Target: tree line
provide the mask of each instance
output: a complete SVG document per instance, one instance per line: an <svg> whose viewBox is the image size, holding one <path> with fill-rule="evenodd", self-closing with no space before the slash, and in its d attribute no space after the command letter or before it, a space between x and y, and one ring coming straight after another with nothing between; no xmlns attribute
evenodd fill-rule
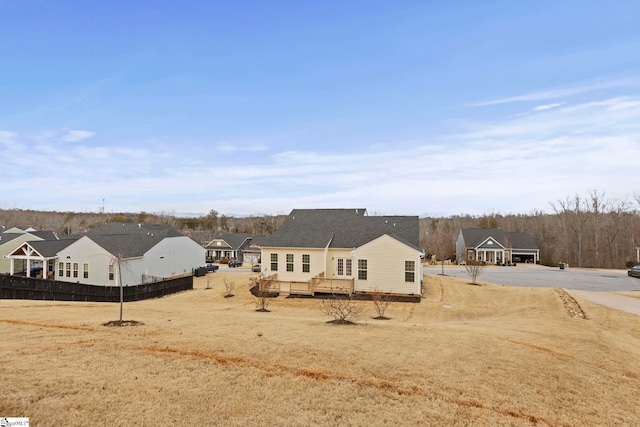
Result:
<svg viewBox="0 0 640 427"><path fill-rule="evenodd" d="M640 194L629 199L622 200L607 198L604 193L593 190L584 195L576 195L549 203L549 212L537 211L527 214L456 215L448 217L420 217L420 242L427 255L435 255L437 260L455 259L455 242L461 228L499 228L509 232L529 232L540 249L541 264L555 266L560 262L580 267L623 268L636 260L636 247L640 247ZM60 234L76 234L109 222L144 222L154 224L169 224L203 244L211 240L216 230L245 233L255 236L267 236L273 234L285 219L287 215L266 215L242 217L234 217L223 215L213 209L207 215L198 217L179 217L169 213L126 213L58 212L12 209L0 209L0 226L32 227L38 230L50 230Z"/></svg>
<svg viewBox="0 0 640 427"><path fill-rule="evenodd" d="M640 195L624 200L607 198L605 194L592 189L585 195L578 194L549 203L550 212L536 211L529 214L493 214L474 217L466 215L443 218L421 218L421 245L426 250L428 255L434 254L437 260L450 259L455 260L455 242L461 228L499 228L509 232L529 232L540 249L541 264L555 266L562 262L578 267L623 268L633 264L637 261L636 248L640 246Z"/></svg>

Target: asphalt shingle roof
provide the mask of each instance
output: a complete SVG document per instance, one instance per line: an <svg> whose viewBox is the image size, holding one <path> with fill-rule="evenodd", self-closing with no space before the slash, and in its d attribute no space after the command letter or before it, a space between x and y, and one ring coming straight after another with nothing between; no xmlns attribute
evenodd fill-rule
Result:
<svg viewBox="0 0 640 427"><path fill-rule="evenodd" d="M252 237L252 234L242 233L218 232L214 236L214 240L222 240L228 244L230 248L235 250L239 249L242 245L247 239ZM214 244L211 248L215 248ZM207 247L211 247L208 244Z"/></svg>
<svg viewBox="0 0 640 427"><path fill-rule="evenodd" d="M122 257L127 258L142 256L150 249L164 239L170 237L181 237L183 235L170 225L162 225L139 223L109 223L103 226L89 230L84 234L111 254Z"/></svg>
<svg viewBox="0 0 640 427"><path fill-rule="evenodd" d="M366 209L294 209L274 235L267 237L261 242L262 246L279 247L294 247L325 248L328 244L330 248L354 248L359 247L383 235L389 235L406 244L420 250L418 216L366 216Z"/></svg>
<svg viewBox="0 0 640 427"><path fill-rule="evenodd" d="M476 247L490 237L492 238L501 244L516 249L538 249L538 248L529 232L505 232L501 229L473 228L465 228L461 230L466 247ZM510 245L507 245L507 240L510 240Z"/></svg>
<svg viewBox="0 0 640 427"><path fill-rule="evenodd" d="M66 239L64 240L55 240L33 241L28 242L40 255L47 258L54 257L62 250L77 240L71 239Z"/></svg>

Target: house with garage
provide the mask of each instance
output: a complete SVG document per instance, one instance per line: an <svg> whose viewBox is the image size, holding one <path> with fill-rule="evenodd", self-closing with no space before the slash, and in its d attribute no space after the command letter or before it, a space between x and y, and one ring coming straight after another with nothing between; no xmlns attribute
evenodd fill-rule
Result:
<svg viewBox="0 0 640 427"><path fill-rule="evenodd" d="M160 279L192 274L194 268L202 266L204 262L204 250L200 244L179 232L169 225L159 225L128 223L110 223L78 235L68 236L59 240L26 242L7 256L13 265L18 260L23 260L28 265L40 264L44 266L48 277L58 281L77 282L90 285L107 286L131 286L146 283Z"/></svg>
<svg viewBox="0 0 640 427"><path fill-rule="evenodd" d="M381 292L396 295L420 295L422 275L421 262L425 252L419 246L418 216L368 216L365 209L294 209L274 234L261 240L261 259L262 265L261 284L264 288L284 294L294 294L313 295L317 293L339 293L343 294Z"/></svg>
<svg viewBox="0 0 640 427"><path fill-rule="evenodd" d="M208 262L220 262L224 260L238 259L242 261L251 262L251 260L244 260L244 250L251 244L252 236L245 233L235 233L220 231L218 230L211 241L204 245L206 252L206 258Z"/></svg>
<svg viewBox="0 0 640 427"><path fill-rule="evenodd" d="M31 241L56 240L57 236L51 231L38 231L30 227L25 229L14 227L2 227L0 234L0 274L7 273L11 273L11 263L8 257L9 254L19 247L25 242ZM31 269L25 263L14 264L14 268L16 272L27 274Z"/></svg>
<svg viewBox="0 0 640 427"><path fill-rule="evenodd" d="M540 258L539 249L529 232L506 232L501 229L491 228L462 228L459 233L456 243L456 255L458 264L474 261L500 265L511 265L519 262L530 263L538 263Z"/></svg>

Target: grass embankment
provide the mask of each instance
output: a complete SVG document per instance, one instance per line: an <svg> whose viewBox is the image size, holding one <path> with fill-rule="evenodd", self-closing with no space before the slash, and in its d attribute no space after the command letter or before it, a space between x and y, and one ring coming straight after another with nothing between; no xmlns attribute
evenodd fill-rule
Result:
<svg viewBox="0 0 640 427"><path fill-rule="evenodd" d="M270 305L271 313L257 313L249 290L250 273L220 272L196 279L196 290L155 300L124 304L125 318L140 321L145 325L117 328L100 326L118 317L118 304L44 302L17 300L0 300L0 382L2 389L0 416L28 416L33 425L339 425L613 425L632 425L640 423L640 318L579 300L589 320L571 319L554 289L467 285L467 281L440 276L426 276L426 295L421 303L394 303L385 314L392 320L376 321L372 302L366 302L365 316L356 326L329 325L316 300L276 298ZM224 277L237 283L234 298L224 298Z"/></svg>

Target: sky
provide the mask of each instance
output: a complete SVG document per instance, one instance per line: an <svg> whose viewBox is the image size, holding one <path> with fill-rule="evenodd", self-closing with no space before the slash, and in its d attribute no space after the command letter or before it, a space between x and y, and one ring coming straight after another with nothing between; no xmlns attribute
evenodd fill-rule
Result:
<svg viewBox="0 0 640 427"><path fill-rule="evenodd" d="M370 214L437 216L551 212L551 203L595 190L616 201L640 194L640 1L525 2L503 1L361 1L130 1L0 0L0 201L0 208L87 212L151 212L181 216L206 214L212 209L229 216L284 214L295 208L366 208Z"/></svg>

